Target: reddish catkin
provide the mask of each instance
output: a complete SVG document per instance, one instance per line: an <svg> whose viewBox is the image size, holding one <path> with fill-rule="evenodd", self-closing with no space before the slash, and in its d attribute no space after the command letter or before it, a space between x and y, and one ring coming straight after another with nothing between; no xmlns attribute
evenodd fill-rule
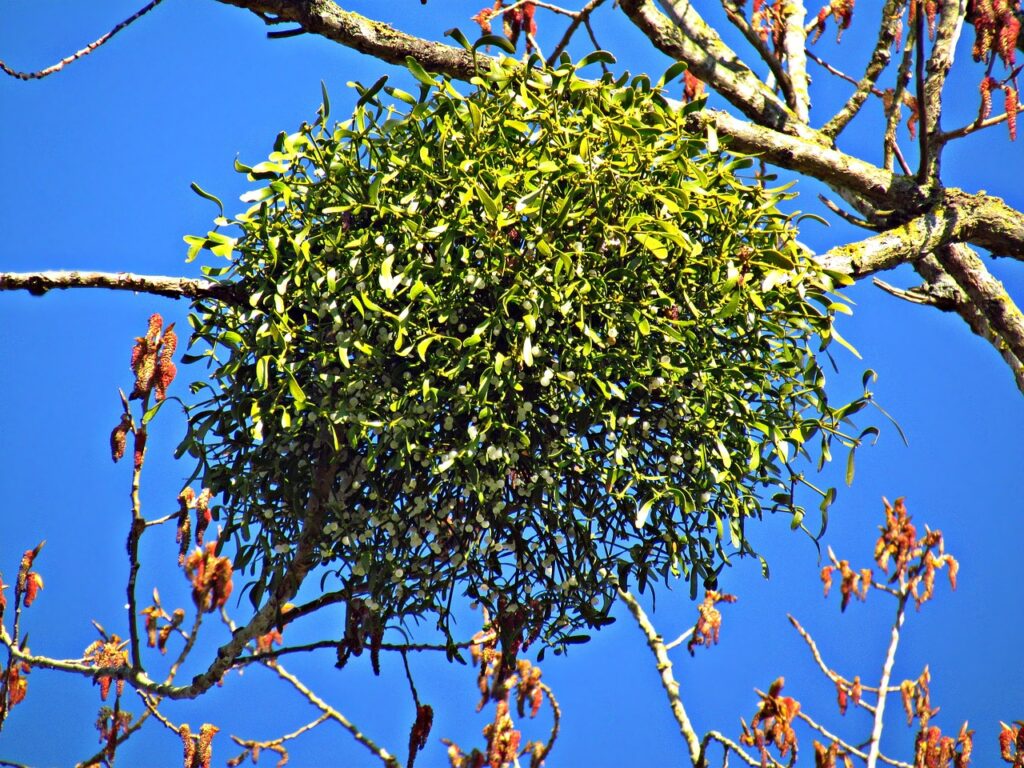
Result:
<svg viewBox="0 0 1024 768"><path fill-rule="evenodd" d="M147 433L144 427L135 432L133 463L135 472L142 469L145 453L147 438Z"/></svg>
<svg viewBox="0 0 1024 768"><path fill-rule="evenodd" d="M219 728L210 724L205 724L201 727L198 742L198 746L196 758L201 768L210 768L212 760L212 742L214 737L219 730Z"/></svg>
<svg viewBox="0 0 1024 768"><path fill-rule="evenodd" d="M204 538L205 532L212 520L212 513L209 506L212 493L209 488L203 488L195 502L196 515L197 519L195 531L195 542L196 546L202 546Z"/></svg>
<svg viewBox="0 0 1024 768"><path fill-rule="evenodd" d="M153 377L156 399L160 401L166 398L166 392L176 374L176 367L172 360L177 344L177 336L173 329L174 325L172 322L167 328L161 341L159 354Z"/></svg>
<svg viewBox="0 0 1024 768"><path fill-rule="evenodd" d="M156 347L150 345L147 339L143 337L138 337L132 352L132 369L136 377L130 399L141 399L147 395L152 387L156 363Z"/></svg>
<svg viewBox="0 0 1024 768"><path fill-rule="evenodd" d="M927 21L929 38L931 40L935 39L936 21L938 13L938 4L937 0L926 0L925 5L925 13Z"/></svg>
<svg viewBox="0 0 1024 768"><path fill-rule="evenodd" d="M1016 45L1020 34L1020 22L1013 10L1008 7L1010 3L1006 2L1006 7L1000 11L1000 22L996 45L997 51L1004 64L1011 67L1015 64Z"/></svg>
<svg viewBox="0 0 1024 768"><path fill-rule="evenodd" d="M705 88L705 83L694 75L687 69L684 73L684 83L683 98L685 102L689 103L700 97L703 93Z"/></svg>
<svg viewBox="0 0 1024 768"><path fill-rule="evenodd" d="M471 20L477 23L481 28L482 33L486 35L492 33L491 19L497 12L490 8L484 8L471 18Z"/></svg>
<svg viewBox="0 0 1024 768"><path fill-rule="evenodd" d="M38 595L39 590L43 589L44 585L42 576L38 573L33 571L27 574L25 591L24 604L26 608L30 607Z"/></svg>
<svg viewBox="0 0 1024 768"><path fill-rule="evenodd" d="M183 744L183 764L184 768L192 768L194 760L196 744L192 737L191 731L188 724L182 724L178 732Z"/></svg>
<svg viewBox="0 0 1024 768"><path fill-rule="evenodd" d="M812 44L818 41L826 29L826 22L829 15L829 8L824 7L818 11L814 35L811 41Z"/></svg>
<svg viewBox="0 0 1024 768"><path fill-rule="evenodd" d="M126 441L127 435L131 428L132 422L130 414L124 412L119 423L111 433L110 438L111 456L114 463L117 463L124 455L126 447Z"/></svg>
<svg viewBox="0 0 1024 768"><path fill-rule="evenodd" d="M27 693L27 681L25 677L31 670L27 663L23 662L19 662L10 667L7 677L7 707L9 709L23 702Z"/></svg>
<svg viewBox="0 0 1024 768"><path fill-rule="evenodd" d="M981 106L980 119L984 120L991 114L992 108L992 99L991 92L993 87L998 87L998 81L991 77L987 76L982 79L979 88L981 96Z"/></svg>
<svg viewBox="0 0 1024 768"><path fill-rule="evenodd" d="M1011 140L1015 140L1017 133L1018 89L1012 85L1008 85L1004 87L1004 106L1007 117L1007 123Z"/></svg>

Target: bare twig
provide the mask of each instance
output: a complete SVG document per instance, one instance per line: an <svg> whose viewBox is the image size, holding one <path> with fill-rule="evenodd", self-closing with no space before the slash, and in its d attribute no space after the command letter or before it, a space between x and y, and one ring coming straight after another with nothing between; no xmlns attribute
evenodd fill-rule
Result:
<svg viewBox="0 0 1024 768"><path fill-rule="evenodd" d="M0 70L12 77L23 80L41 79L61 70L71 63L91 53L107 42L119 32L155 8L163 0L152 0L137 12L115 26L110 31L80 50L49 67L33 72L27 72L15 70L0 60Z"/></svg>
<svg viewBox="0 0 1024 768"><path fill-rule="evenodd" d="M692 627L682 633L675 639L664 646L666 651L674 649L690 638L694 634L694 629Z"/></svg>
<svg viewBox="0 0 1024 768"><path fill-rule="evenodd" d="M898 145L897 138L897 130L901 116L903 100L912 74L913 46L916 33L912 28L908 33L910 40L904 51L900 64L897 70L896 82L891 96L892 100L887 117L886 129L883 141L883 166L888 170L892 169L893 154Z"/></svg>
<svg viewBox="0 0 1024 768"><path fill-rule="evenodd" d="M699 765L707 766L706 748L710 741L715 741L723 745L726 751L726 756L730 750L738 755L746 764L758 768L762 768L762 762L746 753L741 746L718 731L711 730L707 732L701 744L701 762Z"/></svg>
<svg viewBox="0 0 1024 768"><path fill-rule="evenodd" d="M1005 122L1010 116L1005 112L997 116L985 119L979 119L960 128L947 132L940 133L937 138L938 142L943 144L953 140L976 132ZM1017 113L1024 112L1024 103L1019 103L1016 110Z"/></svg>
<svg viewBox="0 0 1024 768"><path fill-rule="evenodd" d="M571 14L572 18L562 37L555 47L550 55L547 59L547 64L552 67L558 58L567 48L573 36L581 25L589 22L589 16L600 6L607 0L590 0L580 10Z"/></svg>
<svg viewBox="0 0 1024 768"><path fill-rule="evenodd" d="M291 673L278 664L266 665L275 672L279 677L288 682L305 698L315 707L320 710L324 718L333 720L349 731L355 740L369 750L387 766L391 765L396 760L387 750L379 746L369 737L363 733L339 711L329 705Z"/></svg>
<svg viewBox="0 0 1024 768"><path fill-rule="evenodd" d="M808 645L813 657L821 670L833 683L841 684L847 687L852 686L852 682L837 673L826 664L813 638L792 615L787 614L787 618ZM860 700L859 705L870 712L874 713L875 707ZM863 690L877 693L877 688L862 685ZM889 692L898 692L900 687L890 687Z"/></svg>
<svg viewBox="0 0 1024 768"><path fill-rule="evenodd" d="M543 765L544 761L552 750L560 732L561 714L560 706L550 687L544 683L538 683L541 689L547 697L552 710L553 721L552 728L549 738L540 756L539 764Z"/></svg>
<svg viewBox="0 0 1024 768"><path fill-rule="evenodd" d="M880 756L881 738L884 722L884 713L888 692L890 688L889 683L894 665L896 652L899 644L902 626L905 619L906 606L910 595L906 585L901 584L900 594L897 600L897 609L883 666L878 689L879 693L875 710L866 768L875 768Z"/></svg>
<svg viewBox="0 0 1024 768"><path fill-rule="evenodd" d="M837 736L808 716L804 711L800 710L796 715L805 722L812 728L816 730L829 740L836 743L846 751L863 760L867 759L868 755L861 750ZM908 763L893 759L879 753L879 760L896 768L915 768Z"/></svg>
<svg viewBox="0 0 1024 768"><path fill-rule="evenodd" d="M229 736L233 741L250 753L254 748L275 750L284 757L283 744L288 741L293 740L317 727L329 719L328 714L321 714L318 718L287 734L268 740L244 739L235 735Z"/></svg>
<svg viewBox="0 0 1024 768"><path fill-rule="evenodd" d="M637 600L628 590L617 588L618 595L624 602L645 636L647 643L657 662L657 668L673 714L688 747L690 758L695 767L700 765L701 747L699 738L687 714L680 695L679 685L672 672L672 663L668 656L663 638L657 632Z"/></svg>
<svg viewBox="0 0 1024 768"><path fill-rule="evenodd" d="M126 588L131 661L133 668L142 671L141 650L138 628L138 610L136 592L137 575L140 568L139 553L139 544L141 536L147 526L142 515L140 490L141 476L146 451L147 425L143 423L137 426L132 424L135 445L134 454L134 464L130 489L131 511L131 519L127 544L127 551L129 562L129 575ZM148 391L143 398L142 413L148 412L150 395Z"/></svg>

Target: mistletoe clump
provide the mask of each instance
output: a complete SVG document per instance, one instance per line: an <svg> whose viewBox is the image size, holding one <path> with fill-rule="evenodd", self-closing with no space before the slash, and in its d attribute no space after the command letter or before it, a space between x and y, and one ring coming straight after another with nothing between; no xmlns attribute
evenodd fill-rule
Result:
<svg viewBox="0 0 1024 768"><path fill-rule="evenodd" d="M675 110L645 77L583 81L567 58L553 70L528 62L501 61L475 79L469 97L410 62L420 93L363 87L352 119L332 126L326 99L315 122L279 139L268 161L239 169L265 185L242 198L254 206L233 220L242 235L190 238L193 255L204 247L226 258L240 304L205 301L193 321L213 365L208 402L192 411L191 448L205 460L205 483L224 498L228 529L240 542L236 566L251 568L255 603L279 577L303 534L315 538L313 557L360 615L370 609L378 622L432 615L447 633L454 599L466 597L488 608L506 639L564 641L579 627L606 624L616 585L683 574L692 584L711 583L730 552L750 553L744 525L767 510L785 509L798 527L804 512L792 495L802 477L790 464L800 454L827 454L842 421L866 401L832 408L814 349L835 339L833 279L798 247L790 218L776 207L786 196L738 175L751 161L727 155L683 126L697 104Z"/></svg>

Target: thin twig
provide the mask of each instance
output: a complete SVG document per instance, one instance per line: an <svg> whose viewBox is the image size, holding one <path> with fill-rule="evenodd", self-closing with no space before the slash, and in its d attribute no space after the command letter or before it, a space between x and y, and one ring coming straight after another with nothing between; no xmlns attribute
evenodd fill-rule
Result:
<svg viewBox="0 0 1024 768"><path fill-rule="evenodd" d="M130 291L174 298L210 298L228 302L236 301L235 293L236 289L231 283L220 283L209 280L133 274L125 272L115 273L72 271L40 271L27 273L0 272L0 291L11 290L26 290L32 295L41 296L52 290L60 290L74 288L99 288Z"/></svg>
<svg viewBox="0 0 1024 768"><path fill-rule="evenodd" d="M682 633L674 640L666 644L665 647L666 651L674 649L690 638L694 632L694 628L692 627Z"/></svg>
<svg viewBox="0 0 1024 768"><path fill-rule="evenodd" d="M229 737L237 744L250 752L255 748L275 750L275 747L279 748L286 742L297 738L307 732L312 730L329 719L328 714L321 714L318 718L300 727L294 731L283 735L274 739L266 740L244 739L235 735Z"/></svg>
<svg viewBox="0 0 1024 768"><path fill-rule="evenodd" d="M325 649L337 649L339 640L324 640L301 645L288 646L262 651L239 657L237 661L238 666L269 660L280 656ZM466 640L451 645L419 643L400 644L394 643L384 643L380 644L380 650L403 653L408 652L448 652L452 649L461 649L468 648L475 644L473 640ZM288 620L292 620L290 611Z"/></svg>
<svg viewBox="0 0 1024 768"><path fill-rule="evenodd" d="M818 198L833 213L848 222L858 227L875 231L882 231L883 226L874 224L866 219L858 217L842 208L834 202L823 195L819 193Z"/></svg>
<svg viewBox="0 0 1024 768"><path fill-rule="evenodd" d="M904 95L912 74L913 39L916 33L912 28L907 34L910 39L901 59L897 72L896 82L893 91L883 142L883 167L891 171L894 151L897 147L897 130L901 116Z"/></svg>
<svg viewBox="0 0 1024 768"><path fill-rule="evenodd" d="M754 758L746 753L739 744L717 731L708 731L705 736L701 746L701 757L704 765L707 766L706 753L706 749L708 742L713 740L723 745L726 751L726 759L730 750L736 754L747 764L756 768L761 768L763 763L759 760Z"/></svg>
<svg viewBox="0 0 1024 768"><path fill-rule="evenodd" d="M297 678L278 664L266 665L280 677L288 682L308 701L322 712L324 716L337 722L351 734L355 740L372 752L387 766L394 762L395 758L385 749L379 746L369 737L363 733L339 711L333 708L306 686Z"/></svg>
<svg viewBox="0 0 1024 768"><path fill-rule="evenodd" d="M0 70L12 77L23 80L41 79L61 70L69 64L91 53L107 42L119 32L155 8L163 0L153 0L134 14L118 24L107 33L80 50L49 67L33 72L26 72L14 70L0 59Z"/></svg>
<svg viewBox="0 0 1024 768"><path fill-rule="evenodd" d="M858 81L853 77L840 70L817 55L808 49L805 54L813 61L830 73L854 85L858 85ZM884 96L883 91L872 85L869 87L868 92L873 95L879 97Z"/></svg>
<svg viewBox="0 0 1024 768"><path fill-rule="evenodd" d="M553 717L553 721L551 733L547 742L540 756L539 764L543 765L544 761L552 750L560 732L561 712L560 706L557 701L550 687L542 682L538 684L547 697L552 709Z"/></svg>
<svg viewBox="0 0 1024 768"><path fill-rule="evenodd" d="M598 7L603 4L606 0L589 0L583 8L573 14L573 18L547 60L548 66L553 66L557 59L568 46L572 38L580 25L588 21L590 14Z"/></svg>
<svg viewBox="0 0 1024 768"><path fill-rule="evenodd" d="M792 615L787 614L787 618L796 630L806 642L816 662L825 675L834 683L841 684L847 687L852 686L852 682L837 673L826 664L813 638ZM864 702L859 702L861 706L874 714L875 707ZM862 685L862 689L869 692L877 693L879 689L869 686ZM889 692L898 692L900 687L890 687Z"/></svg>
<svg viewBox="0 0 1024 768"><path fill-rule="evenodd" d="M940 133L937 138L938 142L944 144L950 141L973 133L1005 122L1009 116L1005 111L1004 113L995 117L984 119L979 119L960 128L947 132ZM1024 112L1024 103L1019 103L1017 107L1016 113Z"/></svg>
<svg viewBox="0 0 1024 768"><path fill-rule="evenodd" d="M863 760L867 759L868 755L861 750L845 741L815 721L803 711L801 709L796 715L805 722L812 728L816 730L829 740L836 743L846 751ZM879 753L879 760L896 768L915 768L911 764L890 758Z"/></svg>
<svg viewBox="0 0 1024 768"><path fill-rule="evenodd" d="M401 656L407 681L409 685L414 704L418 710L420 706L420 701L418 693L411 671L406 652L402 652Z"/></svg>
<svg viewBox="0 0 1024 768"><path fill-rule="evenodd" d="M169 670L164 680L165 685L171 684L194 647L203 618L203 612L197 609L192 628L189 633L179 630L179 632L186 640L185 644ZM142 727L151 715L149 705L132 724L117 737L115 747L121 745ZM77 764L81 766L89 766L100 763L103 755L103 749ZM162 699L156 695L153 706L158 707ZM146 696L143 691L137 690L137 694L145 700Z"/></svg>
<svg viewBox="0 0 1024 768"><path fill-rule="evenodd" d="M147 428L144 423L136 427L133 423L132 430L134 437L134 463L130 490L131 508L131 520L127 545L127 551L129 562L129 576L126 588L131 661L133 668L142 671L141 650L138 627L138 609L136 591L137 576L140 568L139 553L140 538L146 527L145 519L142 515L140 490L141 476L146 449L147 435ZM142 412L146 413L149 409L150 394L146 392L142 405ZM127 402L124 408L128 409Z"/></svg>

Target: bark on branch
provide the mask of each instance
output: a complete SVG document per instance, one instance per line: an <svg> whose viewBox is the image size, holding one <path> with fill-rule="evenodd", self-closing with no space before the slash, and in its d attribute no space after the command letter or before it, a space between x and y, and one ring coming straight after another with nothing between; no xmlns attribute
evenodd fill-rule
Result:
<svg viewBox="0 0 1024 768"><path fill-rule="evenodd" d="M291 22L299 25L307 32L319 35L345 46L392 64L404 64L406 56L412 56L429 71L443 73L460 80L468 80L475 74L477 60L485 58L482 54L473 55L470 51L410 35L382 22L345 10L330 0L218 0L226 4L249 10L264 19L272 19L274 23Z"/></svg>
<svg viewBox="0 0 1024 768"><path fill-rule="evenodd" d="M211 298L228 302L238 301L234 285L227 283L219 283L211 280L145 275L123 272L117 273L70 271L43 271L28 273L0 272L0 291L17 290L26 290L32 295L41 296L51 290L62 290L72 288L99 288L131 291L174 298L186 298L190 299Z"/></svg>

